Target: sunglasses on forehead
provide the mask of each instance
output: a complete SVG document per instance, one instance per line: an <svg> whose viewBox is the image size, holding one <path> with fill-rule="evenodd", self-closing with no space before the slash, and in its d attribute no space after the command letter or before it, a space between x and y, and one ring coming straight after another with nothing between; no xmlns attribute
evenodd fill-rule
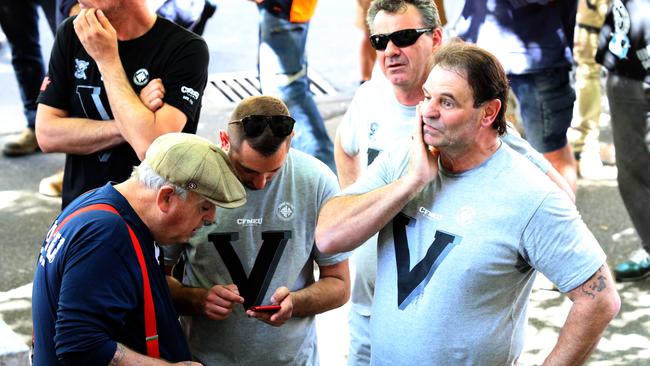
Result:
<svg viewBox="0 0 650 366"><path fill-rule="evenodd" d="M422 28L420 29L407 29L401 30L388 34L374 34L369 37L372 47L378 51L382 51L386 49L389 40L396 46L401 48L410 46L415 43L420 36L425 33L432 32L433 28Z"/></svg>
<svg viewBox="0 0 650 366"><path fill-rule="evenodd" d="M256 137L261 135L266 127L268 125L275 137L286 137L292 132L295 121L292 117L281 115L268 116L264 115L250 115L238 120L230 121L229 124L238 123L242 123L244 132L247 137Z"/></svg>

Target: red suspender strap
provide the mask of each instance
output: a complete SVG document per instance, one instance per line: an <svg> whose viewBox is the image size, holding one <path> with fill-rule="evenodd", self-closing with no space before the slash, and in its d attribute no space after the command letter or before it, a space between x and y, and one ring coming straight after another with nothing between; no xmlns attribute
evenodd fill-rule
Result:
<svg viewBox="0 0 650 366"><path fill-rule="evenodd" d="M144 302L145 342L146 340L147 355L154 358L160 358L159 346L156 321L155 311L152 293L146 265L141 247L136 235L126 221L123 220L128 229L132 244L136 254L143 278ZM107 204L93 204L75 211L69 215L62 221L58 224L56 229L48 236L48 240L68 221L72 218L82 213L93 210L106 211L113 213L121 217L115 208Z"/></svg>
<svg viewBox="0 0 650 366"><path fill-rule="evenodd" d="M138 240L135 234L129 225L125 223L127 226L136 255L141 268L143 278L144 300L144 311L145 333L145 338L147 350L147 354L151 357L156 358L160 358L158 337L157 330L155 311L150 283L144 257Z"/></svg>

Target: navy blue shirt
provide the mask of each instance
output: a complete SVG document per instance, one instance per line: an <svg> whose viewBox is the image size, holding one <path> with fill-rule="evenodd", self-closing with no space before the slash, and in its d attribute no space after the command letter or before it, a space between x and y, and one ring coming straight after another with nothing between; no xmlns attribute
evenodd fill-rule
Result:
<svg viewBox="0 0 650 366"><path fill-rule="evenodd" d="M179 324L162 268L156 257L156 247L150 232L122 195L109 184L102 187L86 194L73 201L57 218L51 228L48 237L65 217L78 209L92 204L107 203L114 207L122 217L106 211L91 211L80 214L66 222L57 233L44 242L37 263L33 287L32 312L34 328L34 365L108 365L116 350L117 341L139 353L146 354L143 301L143 281L140 267L124 221L128 222L140 242L148 271L156 315L161 358L174 362L190 360L190 352Z"/></svg>

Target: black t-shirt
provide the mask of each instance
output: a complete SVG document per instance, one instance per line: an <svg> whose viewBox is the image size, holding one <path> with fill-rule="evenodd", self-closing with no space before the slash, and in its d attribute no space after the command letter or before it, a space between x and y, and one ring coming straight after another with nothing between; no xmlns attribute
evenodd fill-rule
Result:
<svg viewBox="0 0 650 366"><path fill-rule="evenodd" d="M202 38L165 19L159 17L150 31L136 39L118 42L119 53L127 77L136 94L152 79L161 78L166 90L164 102L181 110L188 119L182 132L195 133L200 113L201 100L207 81L207 71L209 56L207 45ZM96 120L109 120L113 117L98 67L85 50L76 35L71 18L63 23L57 33L50 60L48 77L44 82L38 102L67 111L70 117L85 118ZM103 185L109 181L122 182L130 176L133 167L141 162L128 142L103 151L87 155L67 154L66 159L62 203L63 208L80 194Z"/></svg>
<svg viewBox="0 0 650 366"><path fill-rule="evenodd" d="M604 66L612 73L629 78L650 83L650 18L648 14L650 10L650 0L628 0L612 5L606 17L604 26L601 30L598 50L596 56L596 61Z"/></svg>

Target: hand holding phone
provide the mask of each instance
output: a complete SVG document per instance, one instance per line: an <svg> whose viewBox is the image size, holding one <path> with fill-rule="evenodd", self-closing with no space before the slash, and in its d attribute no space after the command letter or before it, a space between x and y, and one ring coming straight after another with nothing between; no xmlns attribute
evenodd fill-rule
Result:
<svg viewBox="0 0 650 366"><path fill-rule="evenodd" d="M249 307L249 310L257 312L266 312L271 313L279 311L282 307L279 305L261 305L257 306L253 306Z"/></svg>

